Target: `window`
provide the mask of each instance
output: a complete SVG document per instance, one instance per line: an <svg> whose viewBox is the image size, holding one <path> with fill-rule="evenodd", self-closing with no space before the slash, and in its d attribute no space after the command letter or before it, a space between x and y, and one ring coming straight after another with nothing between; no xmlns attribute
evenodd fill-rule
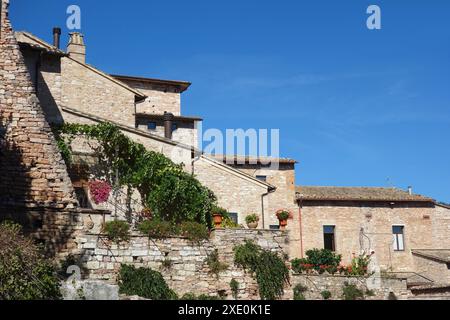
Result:
<svg viewBox="0 0 450 320"><path fill-rule="evenodd" d="M324 242L324 249L329 249L327 250L335 251L335 226L327 225L328 226L323 226Z"/></svg>
<svg viewBox="0 0 450 320"><path fill-rule="evenodd" d="M157 125L156 122L148 122L147 125L147 129L150 130L156 130Z"/></svg>
<svg viewBox="0 0 450 320"><path fill-rule="evenodd" d="M404 251L404 226L393 226L392 228L394 240L393 244L394 248L394 251Z"/></svg>
<svg viewBox="0 0 450 320"><path fill-rule="evenodd" d="M89 199L86 190L82 187L75 187L74 190L78 201L81 208L87 208L92 209L92 207L89 201Z"/></svg>
<svg viewBox="0 0 450 320"><path fill-rule="evenodd" d="M279 230L279 225L271 225L269 226L270 230Z"/></svg>
<svg viewBox="0 0 450 320"><path fill-rule="evenodd" d="M176 123L173 123L172 126L172 131L178 130L177 129L178 127Z"/></svg>
<svg viewBox="0 0 450 320"><path fill-rule="evenodd" d="M238 213L234 212L229 212L228 214L230 218L233 222L237 224L238 222Z"/></svg>
<svg viewBox="0 0 450 320"><path fill-rule="evenodd" d="M265 181L263 182L267 181L267 176L263 175L256 175L256 179L260 180L261 181Z"/></svg>

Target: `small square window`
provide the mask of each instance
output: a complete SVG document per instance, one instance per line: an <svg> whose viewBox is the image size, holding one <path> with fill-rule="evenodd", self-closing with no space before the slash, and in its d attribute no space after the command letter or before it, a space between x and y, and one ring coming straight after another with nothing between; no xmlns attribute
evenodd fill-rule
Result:
<svg viewBox="0 0 450 320"><path fill-rule="evenodd" d="M256 175L256 179L260 180L261 181L265 181L263 182L267 181L267 176L263 175Z"/></svg>
<svg viewBox="0 0 450 320"><path fill-rule="evenodd" d="M150 130L156 130L157 125L156 122L148 122L147 125L147 129Z"/></svg>
<svg viewBox="0 0 450 320"><path fill-rule="evenodd" d="M229 212L228 214L230 218L233 222L237 224L238 222L238 213L234 212Z"/></svg>

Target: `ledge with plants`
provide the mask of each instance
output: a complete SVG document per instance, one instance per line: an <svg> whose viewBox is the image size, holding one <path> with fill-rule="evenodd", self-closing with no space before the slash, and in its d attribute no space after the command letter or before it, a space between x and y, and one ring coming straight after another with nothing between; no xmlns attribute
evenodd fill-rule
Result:
<svg viewBox="0 0 450 320"><path fill-rule="evenodd" d="M370 261L370 257L374 254L373 252L369 255L363 253L357 256L355 254L350 265L341 265L341 255L326 249L313 249L306 252L306 258L299 258L291 260L291 268L293 272L303 274L322 274L326 272L331 275L360 276L369 276L373 273L368 273L368 268Z"/></svg>

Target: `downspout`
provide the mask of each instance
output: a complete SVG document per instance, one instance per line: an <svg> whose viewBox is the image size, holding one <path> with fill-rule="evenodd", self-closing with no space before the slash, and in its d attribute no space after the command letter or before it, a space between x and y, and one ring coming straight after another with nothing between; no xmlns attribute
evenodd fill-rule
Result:
<svg viewBox="0 0 450 320"><path fill-rule="evenodd" d="M299 222L300 240L300 248L301 258L305 257L304 256L303 251L303 241L302 224L302 210L301 212L302 205L301 198L297 200L297 202L299 209Z"/></svg>
<svg viewBox="0 0 450 320"><path fill-rule="evenodd" d="M196 174L195 173L195 166L194 168L195 162L199 161L202 155L202 152L196 152L195 149L192 153L191 170L192 175Z"/></svg>
<svg viewBox="0 0 450 320"><path fill-rule="evenodd" d="M264 201L264 197L265 197L271 193L272 193L277 189L273 187L269 187L267 192L261 195L261 206L262 212L261 210L262 216L262 229L265 229L265 218Z"/></svg>

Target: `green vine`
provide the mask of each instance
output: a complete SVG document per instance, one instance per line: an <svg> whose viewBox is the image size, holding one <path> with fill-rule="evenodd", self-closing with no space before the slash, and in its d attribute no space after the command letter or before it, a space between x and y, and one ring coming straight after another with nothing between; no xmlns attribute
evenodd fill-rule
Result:
<svg viewBox="0 0 450 320"><path fill-rule="evenodd" d="M236 246L234 249L234 259L235 265L239 266L246 270L250 271L256 279L258 284L260 297L264 300L274 300L281 297L284 292L284 285L289 283L289 271L282 258L281 258L275 253L268 250L265 250L251 241L247 240L244 244Z"/></svg>
<svg viewBox="0 0 450 320"><path fill-rule="evenodd" d="M211 226L210 211L217 198L210 190L202 185L194 176L183 171L183 165L177 165L161 153L147 150L143 145L135 142L122 133L118 127L107 122L94 125L89 125L65 123L61 126L52 128L59 148L68 166L72 163L72 143L75 138L80 136L92 141L91 145L94 155L98 160L98 174L116 188L123 186L136 189L140 193L144 208L150 208L153 215L161 220L177 223L184 221L194 221Z"/></svg>
<svg viewBox="0 0 450 320"><path fill-rule="evenodd" d="M216 249L210 253L205 260L209 268L211 273L215 274L217 278L219 277L219 273L228 269L228 264L224 263L219 260L218 250Z"/></svg>

